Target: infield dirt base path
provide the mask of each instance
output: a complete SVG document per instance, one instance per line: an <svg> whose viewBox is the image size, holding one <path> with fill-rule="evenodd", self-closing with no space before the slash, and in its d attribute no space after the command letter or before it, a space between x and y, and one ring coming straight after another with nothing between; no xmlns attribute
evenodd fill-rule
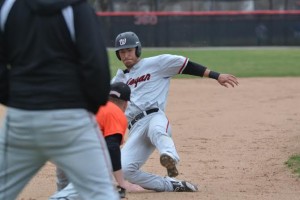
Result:
<svg viewBox="0 0 300 200"><path fill-rule="evenodd" d="M191 181L199 185L199 192L191 193L154 192L150 191L139 193L127 193L127 199L134 200L165 200L169 199L176 200L188 199L193 200L256 200L260 199L267 200L300 200L300 180L284 164L292 154L300 153L300 78L241 78L239 87L226 89L210 79L177 79L171 81L171 87L167 107L167 113L172 125L174 140L181 159L178 168L180 172L178 178ZM54 172L55 168L51 163L47 163L43 169L35 176L20 195L18 200L46 200L56 189ZM143 168L148 171L165 176L167 171L159 165L159 154L155 152Z"/></svg>

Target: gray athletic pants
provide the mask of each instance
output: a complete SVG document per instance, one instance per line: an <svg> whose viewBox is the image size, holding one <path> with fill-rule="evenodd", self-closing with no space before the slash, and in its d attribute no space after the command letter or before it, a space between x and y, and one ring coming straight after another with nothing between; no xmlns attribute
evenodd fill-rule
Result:
<svg viewBox="0 0 300 200"><path fill-rule="evenodd" d="M0 130L0 200L9 200L16 199L18 195L28 182L41 167L48 161L52 162L62 169L63 169L79 194L82 200L112 200L119 199L119 195L113 184L112 171L110 159L105 142L96 122L93 115L83 109L70 109L39 111L28 111L9 107Z"/></svg>
<svg viewBox="0 0 300 200"><path fill-rule="evenodd" d="M175 145L171 137L171 128L168 120L164 112L160 110L160 111L146 116L138 121L134 125L130 130L128 138L126 142L121 150L122 170L123 170L125 179L126 179L132 183L137 184L146 189L153 190L160 192L165 191L173 191L173 186L171 181L175 181L176 180L169 177L164 177L154 174L142 171L140 168L143 166L155 149L157 149L161 155L163 153L169 155L178 162L179 161L179 157L177 153Z"/></svg>

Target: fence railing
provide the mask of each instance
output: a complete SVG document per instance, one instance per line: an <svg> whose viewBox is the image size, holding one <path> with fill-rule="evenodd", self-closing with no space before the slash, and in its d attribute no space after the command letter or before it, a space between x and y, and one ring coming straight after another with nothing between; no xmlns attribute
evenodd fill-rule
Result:
<svg viewBox="0 0 300 200"><path fill-rule="evenodd" d="M149 11L212 11L227 11L232 10L240 11L263 10L300 10L300 0L89 0L92 5L94 6L97 11Z"/></svg>

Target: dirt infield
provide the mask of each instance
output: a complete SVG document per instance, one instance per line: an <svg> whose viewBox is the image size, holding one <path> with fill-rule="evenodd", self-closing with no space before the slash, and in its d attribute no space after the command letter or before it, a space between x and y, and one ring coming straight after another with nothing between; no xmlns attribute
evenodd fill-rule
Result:
<svg viewBox="0 0 300 200"><path fill-rule="evenodd" d="M176 200L188 199L193 200L203 199L212 200L255 200L259 199L268 200L298 200L300 196L300 181L284 164L292 154L300 153L300 78L244 78L239 80L240 84L237 88L224 88L215 83L214 80L204 79L172 80L170 93L167 108L167 113L172 125L174 140L181 159L178 168L180 172L178 178L189 180L199 185L199 192L193 193L159 193L150 191L141 193L128 193L127 199L134 200L154 199L159 200L171 199ZM55 185L54 166L48 162L45 167L36 175L20 195L18 200L44 200L56 190ZM165 176L166 170L160 166L157 152L155 152L143 169Z"/></svg>

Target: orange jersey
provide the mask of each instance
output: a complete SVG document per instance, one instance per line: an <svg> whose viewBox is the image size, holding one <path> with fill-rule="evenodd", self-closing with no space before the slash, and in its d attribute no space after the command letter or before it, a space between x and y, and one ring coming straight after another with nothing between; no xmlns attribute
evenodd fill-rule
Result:
<svg viewBox="0 0 300 200"><path fill-rule="evenodd" d="M127 129L127 121L126 117L124 113L118 106L113 103L109 101L108 101L106 105L100 107L97 114L96 115L96 119L104 136L104 137L118 133L122 135L123 139Z"/></svg>

